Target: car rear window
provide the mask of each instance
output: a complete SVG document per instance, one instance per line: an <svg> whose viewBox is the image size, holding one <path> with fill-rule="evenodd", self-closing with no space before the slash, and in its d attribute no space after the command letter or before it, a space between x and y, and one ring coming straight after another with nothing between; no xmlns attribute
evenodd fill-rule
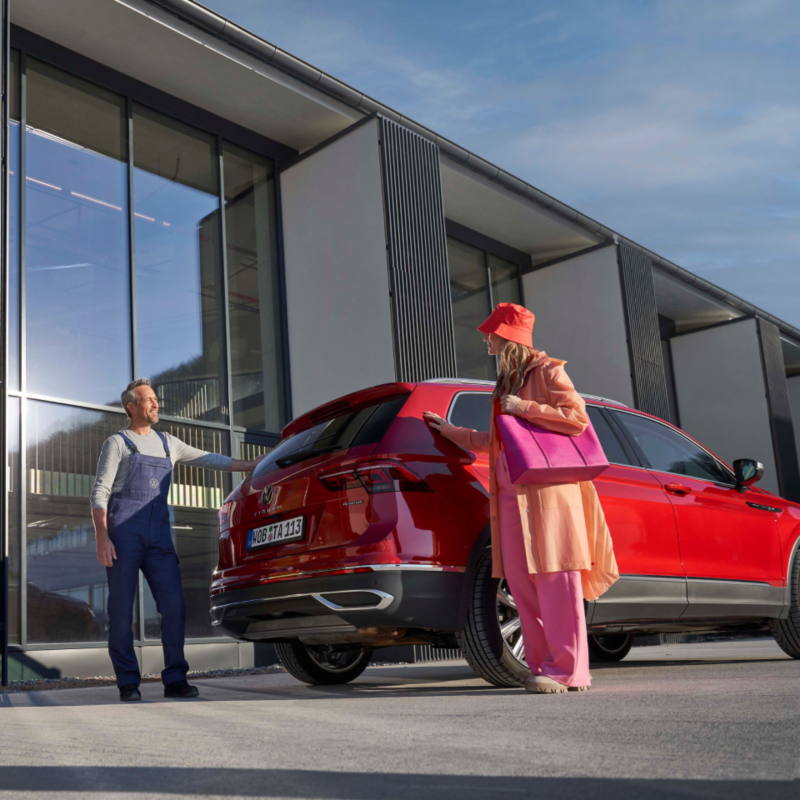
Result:
<svg viewBox="0 0 800 800"><path fill-rule="evenodd" d="M252 479L295 463L299 463L324 453L331 453L362 445L377 444L383 437L409 396L408 393L383 400L378 403L342 414L298 433L283 441L264 458L253 471Z"/></svg>
<svg viewBox="0 0 800 800"><path fill-rule="evenodd" d="M448 415L448 421L453 425L484 432L489 430L491 418L491 392L464 392L456 395L451 405Z"/></svg>

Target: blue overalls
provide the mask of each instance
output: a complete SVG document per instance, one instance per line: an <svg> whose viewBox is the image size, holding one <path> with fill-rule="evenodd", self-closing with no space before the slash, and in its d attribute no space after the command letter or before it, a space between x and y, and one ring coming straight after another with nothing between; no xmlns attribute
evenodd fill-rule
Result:
<svg viewBox="0 0 800 800"><path fill-rule="evenodd" d="M140 671L133 645L133 610L140 568L147 580L162 618L161 628L165 667L161 674L164 685L185 679L188 668L184 655L184 641L186 610L178 559L172 539L167 501L172 471L172 464L166 437L158 431L167 457L144 456L124 433L119 433L131 452L129 473L122 489L112 495L107 512L108 531L117 555L112 567L107 568L108 582L109 651L119 686L141 683Z"/></svg>

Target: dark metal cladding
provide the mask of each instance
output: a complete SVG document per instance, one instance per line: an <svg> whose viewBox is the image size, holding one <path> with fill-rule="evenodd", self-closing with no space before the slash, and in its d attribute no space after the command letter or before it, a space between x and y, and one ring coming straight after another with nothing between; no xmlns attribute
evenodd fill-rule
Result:
<svg viewBox="0 0 800 800"><path fill-rule="evenodd" d="M664 419L669 419L669 407L666 378L663 361L651 260L645 255L623 242L617 245L617 256L619 267L635 404L637 408Z"/></svg>
<svg viewBox="0 0 800 800"><path fill-rule="evenodd" d="M800 474L786 374L779 329L776 325L764 319L756 318L768 404L771 430L780 492L783 497L795 501L800 501Z"/></svg>
<svg viewBox="0 0 800 800"><path fill-rule="evenodd" d="M450 298L445 223L437 145L397 123L379 115L384 191L384 200L393 320L397 381L414 382L433 378L456 376L456 359Z"/></svg>

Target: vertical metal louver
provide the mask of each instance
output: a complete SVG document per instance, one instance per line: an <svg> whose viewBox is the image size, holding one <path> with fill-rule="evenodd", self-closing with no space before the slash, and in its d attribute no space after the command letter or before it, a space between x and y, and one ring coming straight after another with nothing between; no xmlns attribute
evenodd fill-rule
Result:
<svg viewBox="0 0 800 800"><path fill-rule="evenodd" d="M624 243L617 244L617 250L635 404L638 409L669 420L669 405L666 378L663 361L651 261L646 255Z"/></svg>
<svg viewBox="0 0 800 800"><path fill-rule="evenodd" d="M414 382L439 377L455 377L457 373L447 255L445 223L439 163L439 148L427 139L388 119L379 116L383 177L383 188L395 342L396 375L398 380Z"/></svg>
<svg viewBox="0 0 800 800"><path fill-rule="evenodd" d="M779 329L773 324L760 318L756 319L768 405L773 446L781 496L794 501L800 501L800 470L794 432L789 393Z"/></svg>

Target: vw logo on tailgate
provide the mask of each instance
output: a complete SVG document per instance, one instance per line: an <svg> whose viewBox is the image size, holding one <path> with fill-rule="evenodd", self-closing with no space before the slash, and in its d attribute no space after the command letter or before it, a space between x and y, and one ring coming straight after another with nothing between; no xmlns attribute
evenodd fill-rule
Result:
<svg viewBox="0 0 800 800"><path fill-rule="evenodd" d="M261 496L261 503L266 506L270 504L274 498L274 487L271 485L266 485L262 491Z"/></svg>

